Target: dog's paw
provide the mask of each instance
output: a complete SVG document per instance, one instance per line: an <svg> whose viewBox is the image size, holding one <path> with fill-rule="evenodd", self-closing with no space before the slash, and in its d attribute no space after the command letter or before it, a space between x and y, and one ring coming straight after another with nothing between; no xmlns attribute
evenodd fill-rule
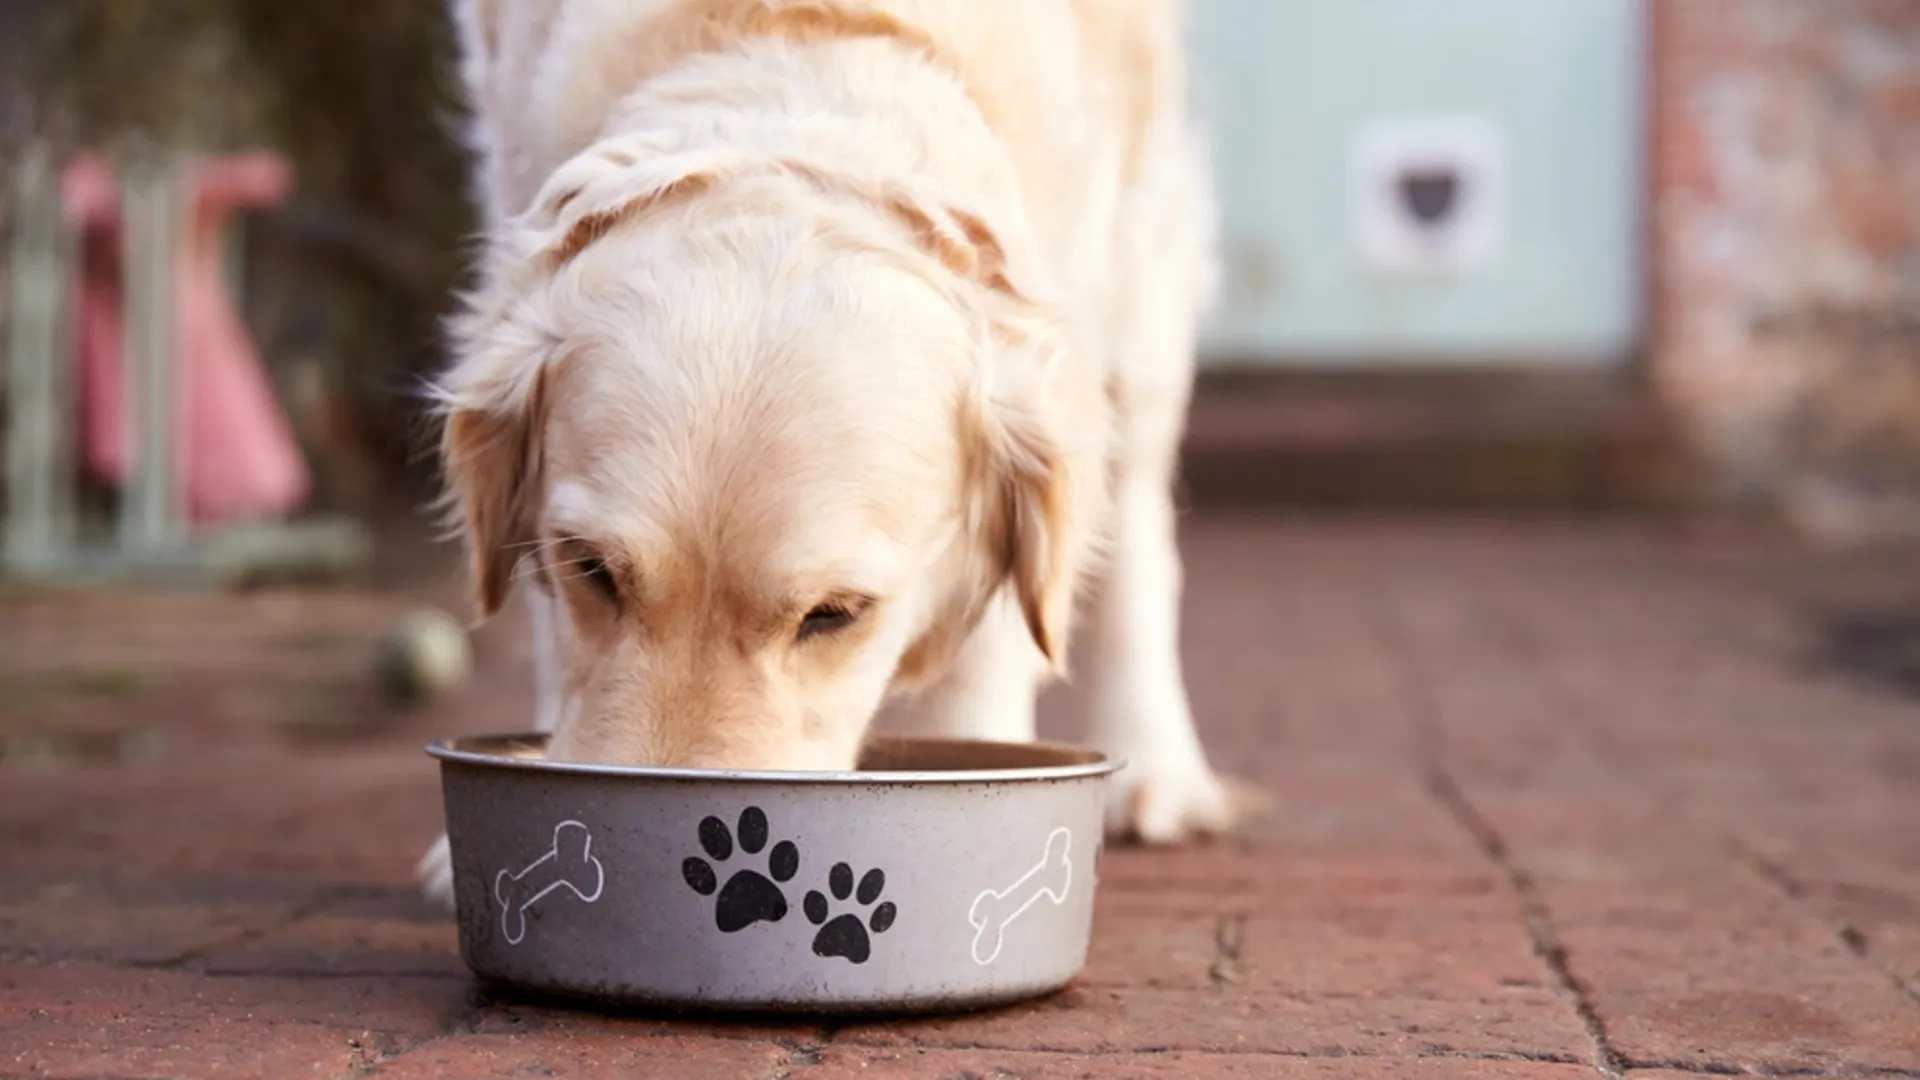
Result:
<svg viewBox="0 0 1920 1080"><path fill-rule="evenodd" d="M1135 761L1114 778L1107 808L1106 833L1115 840L1157 845L1175 844L1198 838L1227 834L1266 810L1271 802L1266 794L1250 784L1213 773L1204 763L1172 768Z"/></svg>
<svg viewBox="0 0 1920 1080"><path fill-rule="evenodd" d="M448 837L442 834L417 863L416 872L424 894L430 901L451 911L455 908L452 870Z"/></svg>

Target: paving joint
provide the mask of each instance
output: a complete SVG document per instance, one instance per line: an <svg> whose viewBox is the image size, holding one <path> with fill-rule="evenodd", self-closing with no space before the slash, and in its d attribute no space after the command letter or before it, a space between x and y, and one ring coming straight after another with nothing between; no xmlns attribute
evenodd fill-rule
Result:
<svg viewBox="0 0 1920 1080"><path fill-rule="evenodd" d="M1412 702L1416 747L1424 788L1504 878L1519 906L1519 918L1536 957L1541 961L1557 991L1567 1000L1591 1044L1593 1069L1607 1080L1621 1080L1630 1065L1608 1037L1606 1026L1590 993L1573 973L1566 950L1553 925L1544 899L1530 874L1518 862L1502 835L1472 804L1444 764L1441 750L1440 709L1427 676L1395 618L1377 619L1376 628L1404 672L1408 699Z"/></svg>
<svg viewBox="0 0 1920 1080"><path fill-rule="evenodd" d="M822 1051L825 1045L825 1034L818 1040L788 1047L786 1056L776 1064L772 1072L768 1074L766 1080L786 1080L804 1071L820 1064Z"/></svg>
<svg viewBox="0 0 1920 1080"><path fill-rule="evenodd" d="M1567 998L1591 1042L1594 1069L1609 1080L1621 1080L1631 1065L1610 1041L1605 1024L1590 994L1572 971L1566 950L1555 931L1546 904L1530 874L1514 860L1511 850L1495 828L1472 805L1449 774L1436 763L1431 764L1426 778L1429 792L1505 876L1520 905L1522 921L1536 956L1543 962L1560 993Z"/></svg>
<svg viewBox="0 0 1920 1080"><path fill-rule="evenodd" d="M1215 947L1214 955L1207 974L1210 985L1217 990L1240 983L1243 976L1241 968L1241 955L1247 927L1247 917L1243 912L1223 915L1216 924L1214 941Z"/></svg>
<svg viewBox="0 0 1920 1080"><path fill-rule="evenodd" d="M1778 891L1798 908L1827 927L1851 954L1884 975L1916 1004L1920 1006L1920 982L1884 962L1873 952L1869 936L1850 921L1830 911L1815 901L1805 883L1785 868L1737 836L1728 836L1727 842L1737 861L1763 881Z"/></svg>

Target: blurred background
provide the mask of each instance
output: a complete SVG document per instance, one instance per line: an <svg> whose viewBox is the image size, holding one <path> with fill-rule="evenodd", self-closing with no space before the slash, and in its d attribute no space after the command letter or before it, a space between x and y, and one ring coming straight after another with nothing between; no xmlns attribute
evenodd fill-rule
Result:
<svg viewBox="0 0 1920 1080"><path fill-rule="evenodd" d="M1224 303L1207 336L1205 365L1232 408L1205 400L1195 419L1196 495L1291 501L1725 502L1792 513L1810 528L1839 529L1905 516L1920 481L1920 370L1914 361L1920 255L1920 7L1905 0L1503 0L1316 2L1198 0L1193 32L1199 100L1214 138L1228 264ZM288 157L295 179L284 203L234 218L231 257L244 321L318 476L313 503L364 513L386 493L417 494L426 480L411 388L439 360L437 329L472 229L443 4L399 0L304 8L239 0L8 0L0 15L0 143L11 161L36 138L64 151L113 151L139 141L211 154L273 150Z"/></svg>
<svg viewBox="0 0 1920 1080"><path fill-rule="evenodd" d="M1193 423L1196 453L1223 442L1299 450L1265 471L1235 456L1204 475L1209 488L1254 487L1267 498L1715 507L1779 514L1814 534L1850 536L1911 525L1920 442L1916 318L1920 271L1920 5L1906 2L1731 0L1470 0L1445 5L1375 0L1348 4L1213 0L1198 4L1197 65L1214 134L1226 228L1227 299L1207 341L1211 371L1253 379L1264 391L1216 417L1203 405Z"/></svg>
<svg viewBox="0 0 1920 1080"><path fill-rule="evenodd" d="M1195 79L1217 166L1226 273L1220 311L1207 328L1182 487L1189 505L1241 510L1738 515L1809 539L1879 544L1920 534L1920 2L1900 0L1195 0ZM103 191L156 151L257 170L247 184L201 179L212 257L198 270L183 342L263 373L297 455L249 524L332 523L225 546L219 584L253 579L235 565L300 572L302 559L262 550L307 544L323 577L376 597L359 608L311 591L272 600L288 627L311 626L317 604L366 634L293 635L284 670L330 688L365 660L365 645L418 602L465 614L454 550L429 543L423 505L435 483L415 390L442 359L439 330L474 231L444 5L422 0L297 5L253 0L7 0L0 11L0 212L9 241L0 263L0 317L11 345L9 498L32 484L34 454L18 359L38 349L78 366L115 333L64 341L16 308L46 285L45 175L61 176L70 215L88 176ZM16 563L7 594L20 672L71 662L76 612L107 594L50 597L74 573ZM80 236L73 305L115 305L126 289L108 213ZM183 658L144 638L132 660L38 685L52 700L120 693ZM111 450L102 450L77 512L97 528L117 499ZM217 593L169 593L174 618L215 636ZM18 756L79 739L41 714ZM87 573L138 582L121 551ZM234 639L269 640L253 608ZM28 524L16 498L10 535Z"/></svg>

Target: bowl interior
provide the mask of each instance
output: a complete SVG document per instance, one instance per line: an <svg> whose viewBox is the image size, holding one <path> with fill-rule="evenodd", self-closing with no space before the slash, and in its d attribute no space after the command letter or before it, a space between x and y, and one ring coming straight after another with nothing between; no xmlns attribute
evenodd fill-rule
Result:
<svg viewBox="0 0 1920 1080"><path fill-rule="evenodd" d="M428 750L434 757L485 766L680 778L755 779L791 781L878 780L938 781L1039 779L1113 772L1123 765L1090 748L1054 742L1013 743L962 739L880 734L870 737L853 772L756 772L593 765L550 760L545 756L546 734L534 733L461 736L433 744Z"/></svg>
<svg viewBox="0 0 1920 1080"><path fill-rule="evenodd" d="M875 735L864 745L857 769L864 772L927 772L1030 769L1099 764L1106 760L1103 754L1088 748L1056 743L1009 743L988 741L889 735Z"/></svg>

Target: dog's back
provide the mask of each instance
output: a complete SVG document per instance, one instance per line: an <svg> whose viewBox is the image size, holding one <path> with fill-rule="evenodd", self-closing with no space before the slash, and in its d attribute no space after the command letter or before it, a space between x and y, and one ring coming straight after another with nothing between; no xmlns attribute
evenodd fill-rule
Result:
<svg viewBox="0 0 1920 1080"><path fill-rule="evenodd" d="M1125 186L1137 173L1157 125L1181 122L1181 0L454 0L464 74L475 113L471 138L482 159L482 198L490 221L526 208L546 175L599 136L617 102L647 78L692 55L747 38L809 42L823 39L892 36L920 43L963 84L1019 167L1028 208L1035 222L1083 216L1089 184Z"/></svg>

